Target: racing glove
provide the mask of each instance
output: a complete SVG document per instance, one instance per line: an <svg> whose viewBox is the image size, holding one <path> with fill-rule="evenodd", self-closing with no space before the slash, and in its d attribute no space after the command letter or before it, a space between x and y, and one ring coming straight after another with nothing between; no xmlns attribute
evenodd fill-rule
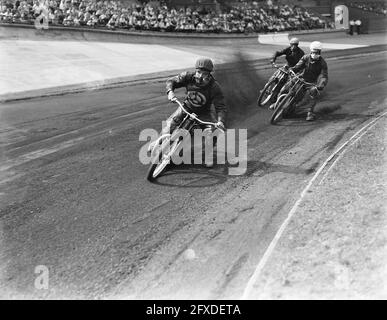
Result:
<svg viewBox="0 0 387 320"><path fill-rule="evenodd" d="M177 99L176 96L172 90L171 89L168 93L168 100L173 102L173 101Z"/></svg>
<svg viewBox="0 0 387 320"><path fill-rule="evenodd" d="M224 123L222 121L218 121L216 124L216 128L218 128L223 131L227 130L226 129Z"/></svg>
<svg viewBox="0 0 387 320"><path fill-rule="evenodd" d="M310 94L312 97L316 97L318 95L319 91L320 90L316 87L312 87L310 90Z"/></svg>

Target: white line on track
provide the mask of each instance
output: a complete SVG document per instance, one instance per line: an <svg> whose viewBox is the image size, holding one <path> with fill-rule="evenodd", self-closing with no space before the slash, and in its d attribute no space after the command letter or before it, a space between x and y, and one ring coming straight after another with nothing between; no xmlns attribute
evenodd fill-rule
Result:
<svg viewBox="0 0 387 320"><path fill-rule="evenodd" d="M328 175L331 170L334 166L344 155L347 150L347 149L340 154L338 156L325 173L323 177L318 184L318 185L322 184L322 183ZM353 141L352 142L349 146L351 146L355 144L364 134L368 132L368 130L365 131ZM373 126L371 126L367 129L369 129Z"/></svg>
<svg viewBox="0 0 387 320"><path fill-rule="evenodd" d="M342 153L338 155L338 156L325 173L324 175L318 184L318 185L322 184L322 183L328 175L331 170L334 166L342 157L345 153L345 151L342 152Z"/></svg>
<svg viewBox="0 0 387 320"><path fill-rule="evenodd" d="M247 283L242 296L240 299L243 300L247 300L251 293L254 285L274 250L285 229L289 223L292 217L298 208L303 199L311 187L313 183L332 159L342 150L349 144L351 143L351 145L361 138L379 119L386 115L387 115L387 111L386 111L365 125L352 136L340 147L327 158L327 159L320 167L303 190L301 193L300 197L296 202L290 211L287 217L278 230L273 239L266 250L258 264L254 272Z"/></svg>

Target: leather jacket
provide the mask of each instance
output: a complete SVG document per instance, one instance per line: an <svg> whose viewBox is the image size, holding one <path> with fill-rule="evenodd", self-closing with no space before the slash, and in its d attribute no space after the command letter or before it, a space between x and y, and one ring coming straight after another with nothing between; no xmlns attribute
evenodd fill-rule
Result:
<svg viewBox="0 0 387 320"><path fill-rule="evenodd" d="M291 68L294 72L298 72L303 71L302 76L306 82L317 83L317 88L322 89L327 85L328 81L328 69L326 61L320 56L318 60L312 60L309 54L303 56L297 64L292 68Z"/></svg>
<svg viewBox="0 0 387 320"><path fill-rule="evenodd" d="M296 65L297 63L305 54L303 50L301 48L297 47L293 50L292 51L290 46L280 51L277 51L275 52L273 57L272 58L273 61L275 61L277 57L284 55L286 56L287 64L288 62L289 67L292 67Z"/></svg>
<svg viewBox="0 0 387 320"><path fill-rule="evenodd" d="M196 84L194 76L196 72L187 72L182 73L167 80L166 85L167 94L171 89L172 91L178 88L185 87L187 94L184 103L194 112L199 115L202 114L210 114L211 110L210 109L212 104L214 105L217 115L217 120L226 123L227 109L223 93L219 84L212 76L209 83L205 86L199 86Z"/></svg>

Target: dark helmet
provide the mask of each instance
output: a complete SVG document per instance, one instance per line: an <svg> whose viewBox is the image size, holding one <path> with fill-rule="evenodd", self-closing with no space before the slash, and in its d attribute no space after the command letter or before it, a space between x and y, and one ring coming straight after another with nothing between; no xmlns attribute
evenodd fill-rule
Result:
<svg viewBox="0 0 387 320"><path fill-rule="evenodd" d="M198 69L203 69L207 71L212 72L214 68L214 66L212 60L208 58L199 58L196 62L195 64L195 68Z"/></svg>

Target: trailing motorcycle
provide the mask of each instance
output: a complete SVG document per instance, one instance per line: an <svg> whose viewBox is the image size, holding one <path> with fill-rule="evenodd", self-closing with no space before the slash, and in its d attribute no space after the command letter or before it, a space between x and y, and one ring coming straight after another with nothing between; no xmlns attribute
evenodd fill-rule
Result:
<svg viewBox="0 0 387 320"><path fill-rule="evenodd" d="M280 94L275 104L273 113L270 120L270 124L275 124L281 120L284 114L288 114L293 113L297 103L303 99L305 92L313 87L316 87L316 84L307 82L293 71L289 69L289 73L290 77L289 81L293 82L287 93Z"/></svg>
<svg viewBox="0 0 387 320"><path fill-rule="evenodd" d="M277 69L275 72L260 92L257 102L257 105L261 107L265 106L268 102L272 101L276 101L278 94L285 83L287 82L289 73L285 65L281 67L274 63L273 62L272 66Z"/></svg>

